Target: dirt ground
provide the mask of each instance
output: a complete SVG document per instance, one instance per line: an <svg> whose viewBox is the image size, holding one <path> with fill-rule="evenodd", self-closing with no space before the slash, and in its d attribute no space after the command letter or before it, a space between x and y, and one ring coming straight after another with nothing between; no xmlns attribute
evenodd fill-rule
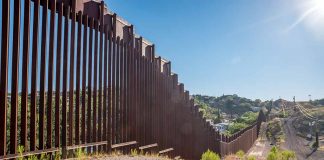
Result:
<svg viewBox="0 0 324 160"><path fill-rule="evenodd" d="M294 118L285 118L287 119L282 119L284 126L283 124L286 140L285 138L285 143L282 144L282 148L285 149L287 149L295 151L296 155L298 160L305 160L303 159L312 160L324 160L324 151L320 149L316 150L311 149L311 147L309 146L311 142L307 140L296 135L296 131L294 127L292 126L292 122L296 119ZM323 145L323 141L319 144L322 145Z"/></svg>
<svg viewBox="0 0 324 160"><path fill-rule="evenodd" d="M280 119L282 123L285 137L284 142L280 143L280 148L294 151L296 154L296 158L299 160L324 160L324 136L320 137L320 148L316 150L313 150L310 146L311 142L313 141L309 141L304 138L297 136L297 132L295 128L293 126L293 122L295 122L296 118L298 115L293 113L287 118L282 118ZM272 146L266 137L266 129L267 123L263 123L260 130L260 136L257 140L254 145L249 151L249 152L246 154L255 156L258 160L262 160L266 159L266 157Z"/></svg>
<svg viewBox="0 0 324 160"><path fill-rule="evenodd" d="M266 129L268 124L266 123L262 123L260 130L260 135L259 137L254 144L252 148L248 151L247 155L251 156L255 156L258 160L262 160L266 159L267 154L270 150L272 146L271 146L269 141L267 140L266 133Z"/></svg>

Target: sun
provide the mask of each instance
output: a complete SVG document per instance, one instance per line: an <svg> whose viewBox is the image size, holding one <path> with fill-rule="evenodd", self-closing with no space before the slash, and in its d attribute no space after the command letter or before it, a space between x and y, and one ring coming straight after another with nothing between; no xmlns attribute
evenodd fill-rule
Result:
<svg viewBox="0 0 324 160"><path fill-rule="evenodd" d="M311 8L314 8L314 12L317 14L324 15L324 0L313 0L309 1L313 4L310 5L314 6Z"/></svg>
<svg viewBox="0 0 324 160"><path fill-rule="evenodd" d="M298 17L295 22L290 25L288 29L288 31L292 30L297 26L300 24L302 24L316 36L319 37L324 38L324 0L304 0L300 1L297 2L301 2L299 5L300 12Z"/></svg>

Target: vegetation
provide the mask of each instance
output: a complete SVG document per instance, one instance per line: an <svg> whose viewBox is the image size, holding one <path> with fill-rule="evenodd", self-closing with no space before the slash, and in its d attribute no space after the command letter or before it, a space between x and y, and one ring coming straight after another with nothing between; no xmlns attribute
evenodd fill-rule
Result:
<svg viewBox="0 0 324 160"><path fill-rule="evenodd" d="M235 155L241 159L243 159L244 155L245 155L244 151L240 150L238 152L237 151Z"/></svg>
<svg viewBox="0 0 324 160"><path fill-rule="evenodd" d="M240 117L235 120L231 123L230 123L228 128L225 134L230 135L235 133L251 125L256 121L258 116L258 112L246 112Z"/></svg>
<svg viewBox="0 0 324 160"><path fill-rule="evenodd" d="M85 153L83 149L82 148L78 148L75 153L75 157L79 159L83 158L85 155Z"/></svg>
<svg viewBox="0 0 324 160"><path fill-rule="evenodd" d="M24 150L24 146L19 145L17 148L18 155L22 157L16 158L19 160L23 160L23 157L22 156L25 149Z"/></svg>
<svg viewBox="0 0 324 160"><path fill-rule="evenodd" d="M220 160L220 159L219 155L212 151L208 149L207 151L202 154L201 160Z"/></svg>
<svg viewBox="0 0 324 160"><path fill-rule="evenodd" d="M240 150L239 151L234 154L236 155L232 154L228 155L224 157L224 160L256 160L256 157L254 156L250 156L246 155L244 151Z"/></svg>
<svg viewBox="0 0 324 160"><path fill-rule="evenodd" d="M284 140L284 135L282 127L282 125L279 119L275 119L269 122L266 130L266 134L267 138L273 141L274 143L281 142Z"/></svg>
<svg viewBox="0 0 324 160"><path fill-rule="evenodd" d="M137 149L131 149L131 156L138 156L138 152Z"/></svg>
<svg viewBox="0 0 324 160"><path fill-rule="evenodd" d="M322 105L323 107L324 103L324 97L323 99L320 99L312 101L311 100L311 104L316 106L317 105Z"/></svg>
<svg viewBox="0 0 324 160"><path fill-rule="evenodd" d="M268 155L267 156L267 160L292 160L296 159L295 153L293 151L287 150L281 150L276 147L272 147Z"/></svg>
<svg viewBox="0 0 324 160"><path fill-rule="evenodd" d="M271 108L268 106L271 106L272 102L270 101L266 101L262 102L261 100L257 99L253 101L253 100L241 97L237 96L239 95L233 94L235 95L225 95L218 97L209 96L201 95L193 95L194 100L196 104L200 106L199 110L201 111L206 119L210 119L217 123L221 121L222 119L227 117L222 117L222 115L228 115L228 118L232 119L236 117L240 117L241 116L246 112L256 111L260 109L264 109Z"/></svg>

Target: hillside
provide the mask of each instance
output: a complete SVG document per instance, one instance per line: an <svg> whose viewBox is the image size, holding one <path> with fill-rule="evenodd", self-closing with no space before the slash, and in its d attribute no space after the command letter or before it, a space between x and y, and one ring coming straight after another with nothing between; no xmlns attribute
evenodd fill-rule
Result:
<svg viewBox="0 0 324 160"><path fill-rule="evenodd" d="M255 112L260 110L261 109L265 109L271 106L271 101L266 101L262 102L260 99L252 100L247 98L241 97L237 96L239 95L233 94L235 95L225 95L218 97L203 95L193 95L194 101L195 99L195 104L200 105L200 111L202 111L204 115L207 119L211 119L216 122L220 122L219 116L223 119L233 119L239 117L246 112L253 111ZM220 113L219 115L218 111L219 109Z"/></svg>

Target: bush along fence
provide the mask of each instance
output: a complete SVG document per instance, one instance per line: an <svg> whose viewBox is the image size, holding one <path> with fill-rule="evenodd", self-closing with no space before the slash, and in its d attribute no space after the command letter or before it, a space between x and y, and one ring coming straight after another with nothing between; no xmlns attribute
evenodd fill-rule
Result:
<svg viewBox="0 0 324 160"><path fill-rule="evenodd" d="M127 153L132 149L138 149L147 152L154 152L175 158L194 159L200 159L201 154L208 149L212 150L222 155L233 152L239 149L247 150L253 143L257 136L263 113L260 112L258 121L253 125L231 137L222 136L214 130L210 124L206 122L190 97L189 92L184 90L184 85L178 82L178 75L171 72L171 62L163 59L155 54L155 45L134 34L133 26L112 13L103 2L88 0L2 0L1 41L0 110L0 159L9 159L44 153L51 155L61 153L63 158L71 157L74 150L81 148L89 152L110 152L117 150ZM24 146L23 151L17 146Z"/></svg>

